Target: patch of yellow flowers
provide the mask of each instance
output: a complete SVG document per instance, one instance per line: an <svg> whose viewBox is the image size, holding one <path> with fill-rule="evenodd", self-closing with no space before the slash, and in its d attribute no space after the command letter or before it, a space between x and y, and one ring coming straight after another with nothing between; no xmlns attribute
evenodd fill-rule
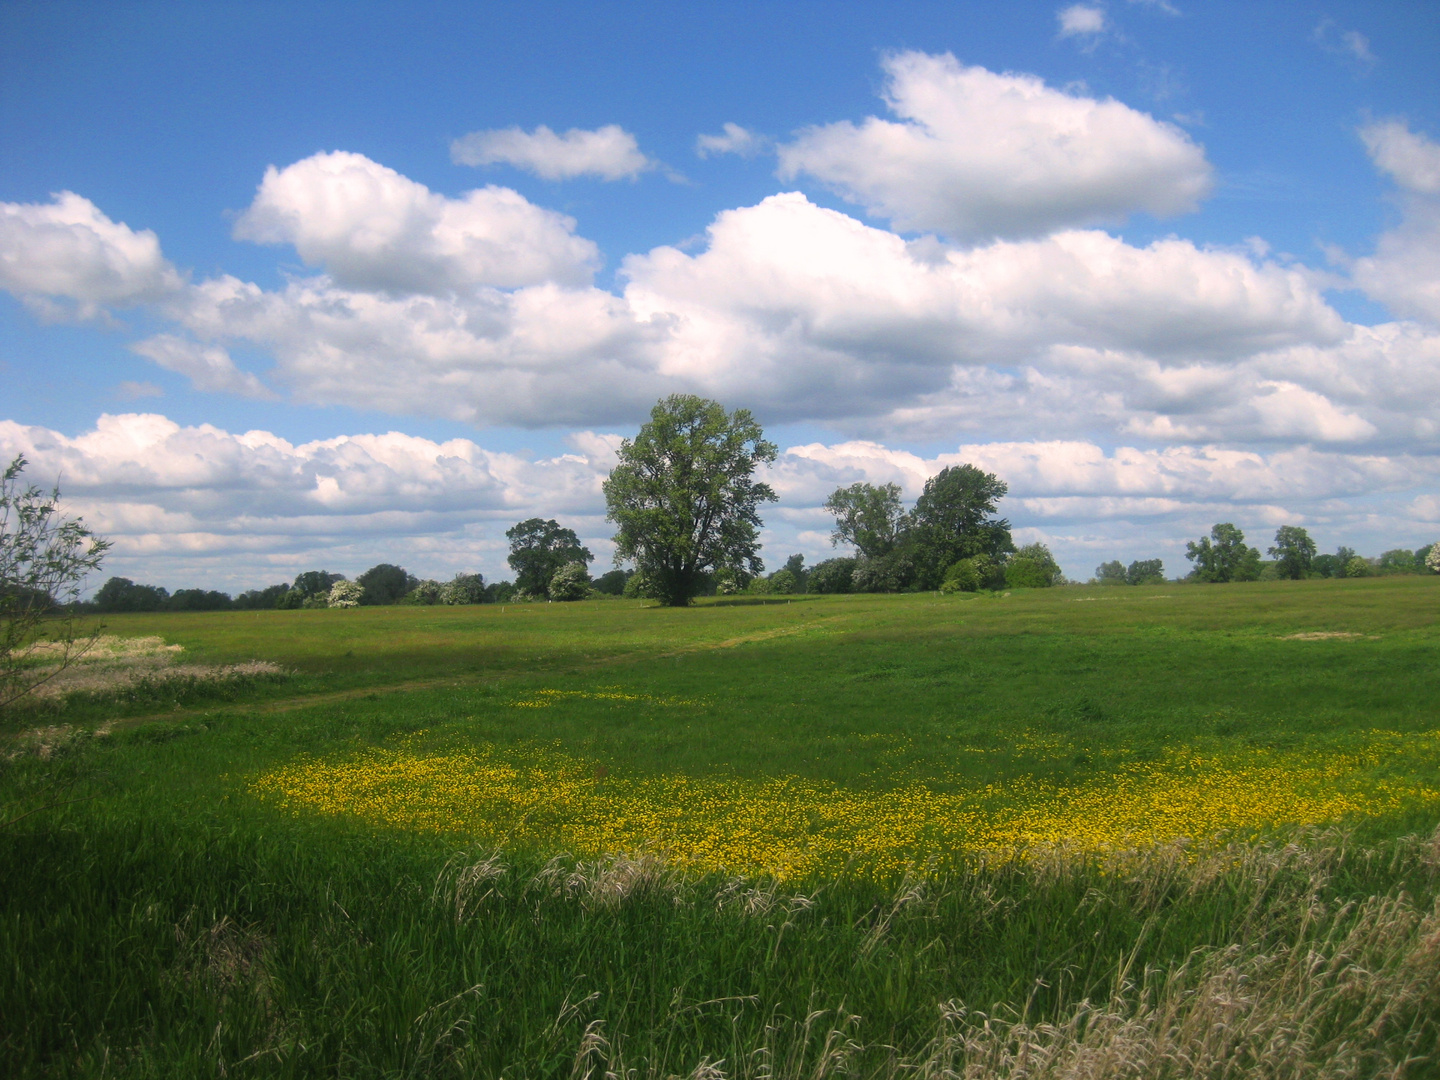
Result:
<svg viewBox="0 0 1440 1080"><path fill-rule="evenodd" d="M646 849L698 870L794 878L844 871L886 879L959 851L1004 859L1057 844L1099 852L1348 820L1440 806L1440 791L1418 782L1380 779L1370 770L1390 760L1437 757L1440 731L1416 735L1373 731L1352 749L1326 755L1251 750L1245 760L1178 747L1157 761L1123 764L1102 778L1070 787L1025 779L955 790L937 790L918 780L882 789L857 789L797 776L758 778L678 775L624 776L550 748L506 752L493 747L423 752L406 745L372 750L341 760L303 760L257 777L250 788L294 812L353 816L377 826L471 838L506 846L562 850L585 856Z"/></svg>

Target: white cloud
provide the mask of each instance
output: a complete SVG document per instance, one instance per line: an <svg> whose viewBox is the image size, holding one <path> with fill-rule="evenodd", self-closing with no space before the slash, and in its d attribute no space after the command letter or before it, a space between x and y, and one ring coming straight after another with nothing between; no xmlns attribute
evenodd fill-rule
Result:
<svg viewBox="0 0 1440 1080"><path fill-rule="evenodd" d="M1375 164L1392 176L1401 189L1402 223L1379 237L1374 255L1355 260L1351 267L1352 278L1365 292L1398 314L1422 319L1440 326L1440 144L1423 134L1412 132L1403 121L1389 120L1368 125L1359 132Z"/></svg>
<svg viewBox="0 0 1440 1080"><path fill-rule="evenodd" d="M1346 327L1302 273L1231 251L1206 251L1172 238L1139 249L1101 232L1070 231L1040 240L998 243L963 251L911 243L790 193L720 215L708 232L709 247L696 255L665 247L624 261L624 295L546 285L438 296L366 293L324 277L296 280L277 293L226 276L195 285L169 306L170 313L206 346L241 340L268 350L277 362L271 378L304 402L443 416L480 424L602 425L638 416L662 393L691 390L759 408L775 419L879 416L949 387L966 367L1050 364L1056 346L1137 353L1161 369L1202 358L1222 366L1266 350L1341 341Z"/></svg>
<svg viewBox="0 0 1440 1080"><path fill-rule="evenodd" d="M295 445L265 430L235 434L210 425L183 426L159 414L103 415L92 430L74 436L0 420L0 455L25 454L39 483L62 477L67 508L117 543L105 570L164 585L242 588L271 583L319 566L352 574L381 561L397 562L422 575L445 576L462 568L506 577L504 528L528 516L556 517L577 530L598 557L594 570L605 570L611 549L600 485L613 463L619 435L584 430L570 437L571 451L547 459L490 451L465 438L439 442L396 432L342 436ZM827 543L830 522L820 505L835 487L861 481L899 483L912 500L927 478L948 465L971 462L1006 479L1011 493L1002 505L1020 538L1050 541L1070 573L1084 577L1101 558L1167 555L1172 573L1182 569L1183 542L1219 520L1237 520L1259 542L1279 523L1307 523L1323 545L1346 542L1374 549L1424 543L1437 517L1432 493L1440 468L1435 458L1337 453L1298 448L1269 453L1204 446L1106 449L1085 439L970 443L930 458L868 440L785 448L768 474L782 501L766 511L767 558L773 566L798 549L813 562L834 553Z"/></svg>
<svg viewBox="0 0 1440 1080"><path fill-rule="evenodd" d="M1057 11L1057 21L1061 37L1096 35L1103 33L1107 27L1105 13L1101 7L1078 3Z"/></svg>
<svg viewBox="0 0 1440 1080"><path fill-rule="evenodd" d="M1343 57L1364 69L1374 66L1378 59L1373 52L1368 37L1357 30L1341 30L1331 17L1321 19L1312 32L1311 39L1325 52Z"/></svg>
<svg viewBox="0 0 1440 1080"><path fill-rule="evenodd" d="M206 346L168 334L161 334L131 345L131 350L164 368L187 376L197 390L208 392L227 392L256 399L272 399L276 396L253 374L239 370L226 350L217 346Z"/></svg>
<svg viewBox="0 0 1440 1080"><path fill-rule="evenodd" d="M696 150L698 157L705 158L713 154L735 154L745 157L752 157L769 148L770 140L731 122L727 122L722 125L722 135L701 134L696 138Z"/></svg>
<svg viewBox="0 0 1440 1080"><path fill-rule="evenodd" d="M69 191L56 193L49 204L0 203L0 287L22 298L60 298L74 302L79 317L94 317L103 305L126 307L156 300L181 287L182 280L162 253L157 235L149 230L136 231L107 217L91 201Z"/></svg>
<svg viewBox="0 0 1440 1080"><path fill-rule="evenodd" d="M805 129L793 142L779 147L781 177L809 174L904 230L932 230L959 239L1037 235L1068 226L1120 221L1137 210L1164 216L1193 210L1210 189L1213 174L1202 149L1179 129L1111 99L1098 100L1053 90L1033 76L994 73L980 67L962 67L953 56L904 52L886 58L886 101L900 122L870 117L859 125L844 122Z"/></svg>
<svg viewBox="0 0 1440 1080"><path fill-rule="evenodd" d="M336 282L348 287L413 292L465 290L484 285L508 288L547 281L586 284L600 259L594 243L574 235L574 220L537 206L509 188L490 186L452 200L357 153L335 152L314 155L280 170L269 167L251 205L235 223L235 237L261 243L291 243L308 266L323 266Z"/></svg>
<svg viewBox="0 0 1440 1080"><path fill-rule="evenodd" d="M635 178L657 164L640 152L636 136L611 123L596 130L571 129L561 135L542 124L529 134L518 127L474 132L452 141L451 158L457 164L476 166L507 164L550 180L561 180L581 176L593 176L610 181Z"/></svg>

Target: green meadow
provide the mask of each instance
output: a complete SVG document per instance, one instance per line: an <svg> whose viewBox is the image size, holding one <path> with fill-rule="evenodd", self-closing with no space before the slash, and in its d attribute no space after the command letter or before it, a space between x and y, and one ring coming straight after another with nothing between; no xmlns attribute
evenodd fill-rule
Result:
<svg viewBox="0 0 1440 1080"><path fill-rule="evenodd" d="M675 610L636 601L108 616L103 633L180 645L189 676L124 679L41 701L5 720L0 798L0 1071L17 1076L691 1077L892 1076L1440 1076L1440 693L1440 576L1213 586L1073 587L943 597L931 594L714 600ZM203 673L254 660L280 669L213 679Z"/></svg>

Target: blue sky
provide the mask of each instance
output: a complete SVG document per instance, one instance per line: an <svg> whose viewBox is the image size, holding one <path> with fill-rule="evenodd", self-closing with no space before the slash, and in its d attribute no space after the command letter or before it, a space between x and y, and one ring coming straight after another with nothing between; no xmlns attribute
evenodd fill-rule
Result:
<svg viewBox="0 0 1440 1080"><path fill-rule="evenodd" d="M503 577L504 529L521 515L561 516L607 552L599 488L615 436L632 433L659 394L687 388L752 408L783 447L780 506L767 517L767 557L828 554L822 499L839 482L897 480L913 495L926 474L954 460L978 460L1010 480L1016 535L1049 543L1074 577L1103 559L1160 556L1178 573L1185 537L1232 519L1263 543L1279 523L1306 523L1324 546L1411 547L1440 537L1435 392L1440 386L1436 160L1440 160L1440 10L1431 4L1101 4L526 5L8 4L0 7L0 199L7 211L0 316L0 450L26 453L39 476L61 475L74 507L117 539L111 570L169 585L261 585L318 564L353 573L383 558L437 576L468 568ZM558 133L618 130L632 154L557 179L534 135L541 124ZM442 237L495 228L501 210L464 201L487 185L514 192L504 268ZM336 206L340 165L406 204L356 205L316 225L315 206ZM493 165L457 163L454 141L513 128L523 137ZM439 217L373 259L360 250L376 220L397 237L423 203ZM697 153L697 139L732 124L750 134L747 153ZM240 317L217 301L217 281L245 282L257 314ZM56 192L71 192L92 209L53 210Z"/></svg>

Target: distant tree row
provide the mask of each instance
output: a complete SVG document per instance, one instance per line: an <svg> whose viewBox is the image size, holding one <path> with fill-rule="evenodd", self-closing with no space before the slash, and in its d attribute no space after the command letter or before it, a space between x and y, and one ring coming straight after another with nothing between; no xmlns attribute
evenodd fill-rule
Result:
<svg viewBox="0 0 1440 1080"><path fill-rule="evenodd" d="M1205 583L1245 582L1265 579L1352 578L1379 575L1440 573L1440 545L1427 545L1413 551L1402 548L1390 549L1377 558L1362 558L1351 548L1342 546L1333 554L1320 554L1306 528L1290 525L1279 527L1267 552L1271 560L1264 560L1259 550L1246 544L1244 533L1232 523L1216 523L1208 535L1187 543L1186 559L1194 565L1184 580ZM1107 585L1135 585L1165 582L1161 559L1133 561L1127 569L1119 560L1103 563L1095 569L1095 582Z"/></svg>

